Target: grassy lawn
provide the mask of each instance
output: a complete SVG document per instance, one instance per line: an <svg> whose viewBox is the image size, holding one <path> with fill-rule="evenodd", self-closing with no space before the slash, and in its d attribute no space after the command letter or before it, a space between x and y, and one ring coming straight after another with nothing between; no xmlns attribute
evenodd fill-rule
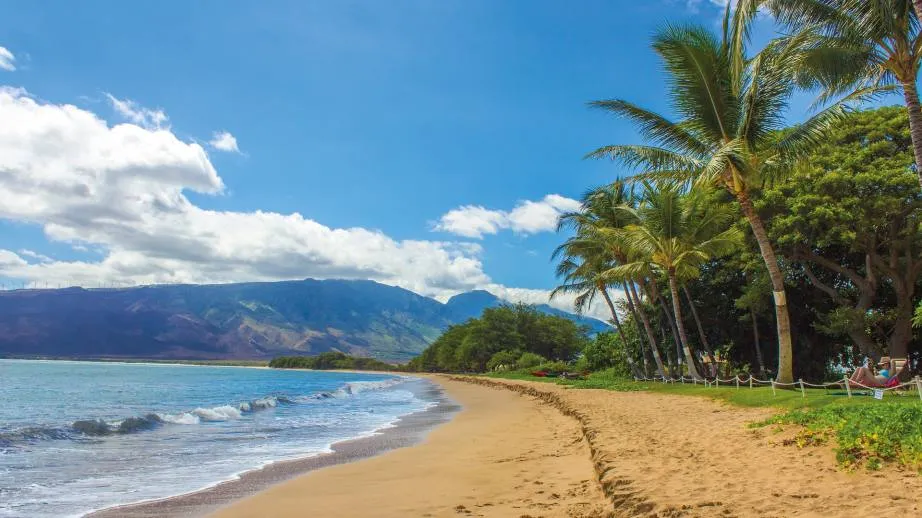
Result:
<svg viewBox="0 0 922 518"><path fill-rule="evenodd" d="M592 388L619 391L641 391L688 396L708 397L735 405L750 407L773 407L778 409L778 414L764 422L752 423L753 427L796 425L799 429L794 443L800 447L821 444L834 440L837 459L843 467L851 469L862 466L873 470L890 463L912 470L922 470L922 401L915 389L899 394L886 392L883 401L876 400L868 395L854 391L850 399L843 388L807 389L805 398L799 390L776 390L773 395L771 387L755 387L751 389L743 383L738 390L735 386L707 387L701 385L637 382L620 378L607 371L592 374L585 380L566 380L536 377L522 372L491 373L488 377L546 382L581 388Z"/></svg>

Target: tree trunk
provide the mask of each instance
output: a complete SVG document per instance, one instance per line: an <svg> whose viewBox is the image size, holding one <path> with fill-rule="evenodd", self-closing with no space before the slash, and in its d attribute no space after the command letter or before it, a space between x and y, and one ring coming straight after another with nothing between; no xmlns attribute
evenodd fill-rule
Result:
<svg viewBox="0 0 922 518"><path fill-rule="evenodd" d="M679 335L686 360L688 370L691 377L696 378L700 378L701 376L696 367L696 363L691 351L682 316L678 285L675 272L674 270L669 270L669 282L675 316L675 321L678 328Z"/></svg>
<svg viewBox="0 0 922 518"><path fill-rule="evenodd" d="M633 376L638 377L638 369L631 355L628 350L628 342L627 337L623 331L620 321L615 308L606 288L603 285L600 290L610 310L612 316L612 320L615 325L617 331L621 337L623 346L622 351L629 368Z"/></svg>
<svg viewBox="0 0 922 518"><path fill-rule="evenodd" d="M639 298L633 284L629 283L630 295L633 297L637 312L639 314L645 330L656 365L662 376L666 376L668 373L663 362L658 349L653 331L648 317L642 306Z"/></svg>
<svg viewBox="0 0 922 518"><path fill-rule="evenodd" d="M632 315L638 330L638 335L640 340L644 371L645 375L651 374L648 357L651 349L644 347L645 341L644 342L645 333L640 318L634 305L631 296L625 282L622 286L628 308Z"/></svg>
<svg viewBox="0 0 922 518"><path fill-rule="evenodd" d="M755 354L759 369L760 376L765 376L765 368L761 350L757 319L754 311L750 311L753 326L754 344Z"/></svg>
<svg viewBox="0 0 922 518"><path fill-rule="evenodd" d="M743 212L750 224L760 249L763 260L767 268L772 285L777 327L778 341L778 361L776 381L780 383L793 383L793 351L790 319L788 311L784 281L777 258L762 221L755 209L747 193L743 191L735 193Z"/></svg>
<svg viewBox="0 0 922 518"><path fill-rule="evenodd" d="M916 174L919 176L920 188L922 188L922 106L920 106L920 102L915 77L902 83L902 87L909 118L910 126L916 169ZM922 1L918 0L913 0L916 6L917 12Z"/></svg>
<svg viewBox="0 0 922 518"><path fill-rule="evenodd" d="M677 358L682 356L681 343L676 325L671 311L664 299L656 292L655 297L654 297L669 325L668 327L672 334L676 347ZM664 335L664 341L665 339L665 333Z"/></svg>
<svg viewBox="0 0 922 518"><path fill-rule="evenodd" d="M688 300L693 318L695 322L702 345L707 355L708 359L716 372L717 366L714 355L704 330L693 300L687 287L683 284L682 288Z"/></svg>
<svg viewBox="0 0 922 518"><path fill-rule="evenodd" d="M913 311L914 309L910 301L898 296L898 302L895 310L896 316L893 326L893 330L888 342L888 353L891 358L902 359L907 358L909 344L913 338L912 323Z"/></svg>

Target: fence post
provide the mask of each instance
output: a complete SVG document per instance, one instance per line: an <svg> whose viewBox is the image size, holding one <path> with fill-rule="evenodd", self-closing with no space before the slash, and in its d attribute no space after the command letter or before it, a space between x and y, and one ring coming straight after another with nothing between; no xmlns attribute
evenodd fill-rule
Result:
<svg viewBox="0 0 922 518"><path fill-rule="evenodd" d="M846 389L848 398L852 398L850 387L850 381L849 379L846 375L844 378L844 382ZM922 393L920 393L920 397L922 397Z"/></svg>
<svg viewBox="0 0 922 518"><path fill-rule="evenodd" d="M696 385L697 383L697 378L693 377L692 378L693 380L693 384Z"/></svg>
<svg viewBox="0 0 922 518"><path fill-rule="evenodd" d="M739 379L738 375L733 379L735 379L735 383L737 391L739 388Z"/></svg>
<svg viewBox="0 0 922 518"><path fill-rule="evenodd" d="M916 375L915 380L916 384L918 392L919 392L920 400L922 400L922 378Z"/></svg>
<svg viewBox="0 0 922 518"><path fill-rule="evenodd" d="M775 388L775 383L773 379L771 380L770 380L772 391L774 397L776 395Z"/></svg>
<svg viewBox="0 0 922 518"><path fill-rule="evenodd" d="M802 398L803 398L807 397L805 395L804 383L802 379L799 379L799 382L802 394Z"/></svg>
<svg viewBox="0 0 922 518"><path fill-rule="evenodd" d="M752 389L753 387L753 378L751 374L749 377L748 384L749 382L749 388Z"/></svg>
<svg viewBox="0 0 922 518"><path fill-rule="evenodd" d="M684 384L684 374L680 379L682 384Z"/></svg>
<svg viewBox="0 0 922 518"><path fill-rule="evenodd" d="M719 388L719 381L720 381L719 377L715 377L716 384L716 388Z"/></svg>

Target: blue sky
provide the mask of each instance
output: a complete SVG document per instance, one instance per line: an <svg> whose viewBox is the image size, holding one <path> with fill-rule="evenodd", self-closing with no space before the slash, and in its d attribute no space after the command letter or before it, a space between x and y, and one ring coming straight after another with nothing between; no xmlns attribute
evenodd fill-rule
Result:
<svg viewBox="0 0 922 518"><path fill-rule="evenodd" d="M586 108L586 101L619 96L658 110L666 110L660 65L649 47L650 35L667 21L695 21L717 28L721 8L713 1L401 1L386 2L242 1L85 2L48 4L19 2L7 7L0 21L0 43L14 58L0 75L9 104L0 118L19 116L31 133L0 133L0 161L24 161L17 201L0 208L0 272L7 281L89 285L161 282L215 282L311 277L368 277L440 297L475 287L509 288L508 297L541 297L554 283L549 254L560 238L546 229L547 215L567 206L549 194L571 199L619 174L611 164L581 160L585 153L603 144L637 141L629 125ZM482 207L490 224L479 231L444 224L443 215L469 206ZM45 190L69 192L75 188L90 201L42 197ZM138 134L114 130L125 123L137 125ZM215 139L222 131L234 136L236 150L226 135L222 146ZM61 122L69 104L80 116ZM15 156L25 147L36 155Z"/></svg>

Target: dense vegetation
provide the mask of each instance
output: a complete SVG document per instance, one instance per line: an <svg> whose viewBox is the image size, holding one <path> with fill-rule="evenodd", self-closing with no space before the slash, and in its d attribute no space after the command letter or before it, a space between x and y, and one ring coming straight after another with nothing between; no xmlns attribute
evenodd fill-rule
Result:
<svg viewBox="0 0 922 518"><path fill-rule="evenodd" d="M278 357L271 360L267 366L274 368L293 368L323 370L365 370L388 371L397 370L397 366L379 361L373 358L359 357L350 356L340 352L326 352L315 356L296 356Z"/></svg>
<svg viewBox="0 0 922 518"><path fill-rule="evenodd" d="M519 304L486 309L481 316L450 327L430 346L408 364L408 370L434 372L484 372L488 370L531 369L537 368L548 361L563 362L573 360L588 342L585 330L569 319L539 312L531 306Z"/></svg>
<svg viewBox="0 0 922 518"><path fill-rule="evenodd" d="M603 298L621 344L619 361L636 375L709 376L736 371L775 376L778 382L839 377L842 371L883 355L909 359L917 369L921 344L912 324L922 266L919 160L922 156L922 125L915 79L922 51L918 20L909 1L870 2L779 0L729 2L721 32L695 25L668 25L654 36L652 46L663 62L672 118L615 97L590 105L630 121L643 143L605 145L588 154L591 158L610 159L630 172L619 181L589 190L579 211L561 216L560 227L570 234L555 254L562 283L555 292L577 293L577 310ZM781 35L758 49L750 48L749 29L760 7L774 13ZM857 111L867 96L902 89L908 106ZM812 114L790 113L790 99L802 88L820 94ZM784 120L805 116L804 122L785 128Z"/></svg>

